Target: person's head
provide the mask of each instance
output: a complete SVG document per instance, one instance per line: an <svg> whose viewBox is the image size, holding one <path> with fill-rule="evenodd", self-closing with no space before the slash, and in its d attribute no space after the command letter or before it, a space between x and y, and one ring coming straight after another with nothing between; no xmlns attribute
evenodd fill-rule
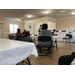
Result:
<svg viewBox="0 0 75 75"><path fill-rule="evenodd" d="M26 32L26 29L24 29L24 32Z"/></svg>
<svg viewBox="0 0 75 75"><path fill-rule="evenodd" d="M40 25L40 28L42 28L42 25Z"/></svg>
<svg viewBox="0 0 75 75"><path fill-rule="evenodd" d="M54 32L57 30L53 29L53 33Z"/></svg>
<svg viewBox="0 0 75 75"><path fill-rule="evenodd" d="M18 27L17 32L20 32L20 29Z"/></svg>
<svg viewBox="0 0 75 75"><path fill-rule="evenodd" d="M48 25L46 23L42 25L43 30L44 29L47 29L48 27Z"/></svg>

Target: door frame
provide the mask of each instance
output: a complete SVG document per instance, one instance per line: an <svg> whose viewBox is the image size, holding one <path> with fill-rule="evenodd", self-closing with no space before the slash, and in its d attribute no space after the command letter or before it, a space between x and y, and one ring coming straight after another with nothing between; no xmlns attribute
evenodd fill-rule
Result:
<svg viewBox="0 0 75 75"><path fill-rule="evenodd" d="M39 21L35 23L35 34L38 34L36 30L37 27L39 31L40 25L44 24L41 22L43 21ZM36 24L39 24L39 28L38 28Z"/></svg>
<svg viewBox="0 0 75 75"><path fill-rule="evenodd" d="M4 35L4 26L3 22L0 22L1 25L2 23L2 38L6 37Z"/></svg>

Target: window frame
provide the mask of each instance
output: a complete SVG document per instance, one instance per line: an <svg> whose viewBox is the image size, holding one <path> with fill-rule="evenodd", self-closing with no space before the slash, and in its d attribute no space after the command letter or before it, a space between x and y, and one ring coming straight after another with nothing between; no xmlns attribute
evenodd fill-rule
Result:
<svg viewBox="0 0 75 75"><path fill-rule="evenodd" d="M14 34L14 32L12 33L10 33L10 24L17 25L18 25L18 29L19 28L19 24L15 23L9 23L9 32L10 34Z"/></svg>

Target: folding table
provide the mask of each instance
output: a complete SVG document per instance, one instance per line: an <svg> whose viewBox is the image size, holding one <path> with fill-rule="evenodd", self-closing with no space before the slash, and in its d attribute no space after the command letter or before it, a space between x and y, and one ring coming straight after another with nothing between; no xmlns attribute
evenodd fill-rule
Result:
<svg viewBox="0 0 75 75"><path fill-rule="evenodd" d="M34 44L32 43L19 41L6 39L0 39L0 65L14 65L22 61L27 58L27 59L30 65L30 62L28 58L29 56L34 55L37 59L38 57L38 53L36 49Z"/></svg>

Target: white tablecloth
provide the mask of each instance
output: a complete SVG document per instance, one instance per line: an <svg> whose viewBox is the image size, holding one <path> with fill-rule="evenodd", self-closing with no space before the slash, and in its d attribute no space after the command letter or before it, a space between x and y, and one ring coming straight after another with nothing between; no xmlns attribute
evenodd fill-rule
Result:
<svg viewBox="0 0 75 75"><path fill-rule="evenodd" d="M37 36L29 36L33 39L37 39L39 37ZM62 37L58 36L53 36L53 38L54 40Z"/></svg>
<svg viewBox="0 0 75 75"><path fill-rule="evenodd" d="M25 42L18 41L6 39L0 39L0 65L14 65L25 59L31 55L33 55L37 58L38 58L38 54L34 44L33 43Z"/></svg>
<svg viewBox="0 0 75 75"><path fill-rule="evenodd" d="M62 37L57 40L59 41L63 41L63 39L66 35L67 34L71 34L72 35L72 39L70 39L70 42L75 42L75 32L70 32L72 33L66 32L55 32L55 35L56 33L59 37L60 36ZM65 41L65 40L64 39L64 41Z"/></svg>

